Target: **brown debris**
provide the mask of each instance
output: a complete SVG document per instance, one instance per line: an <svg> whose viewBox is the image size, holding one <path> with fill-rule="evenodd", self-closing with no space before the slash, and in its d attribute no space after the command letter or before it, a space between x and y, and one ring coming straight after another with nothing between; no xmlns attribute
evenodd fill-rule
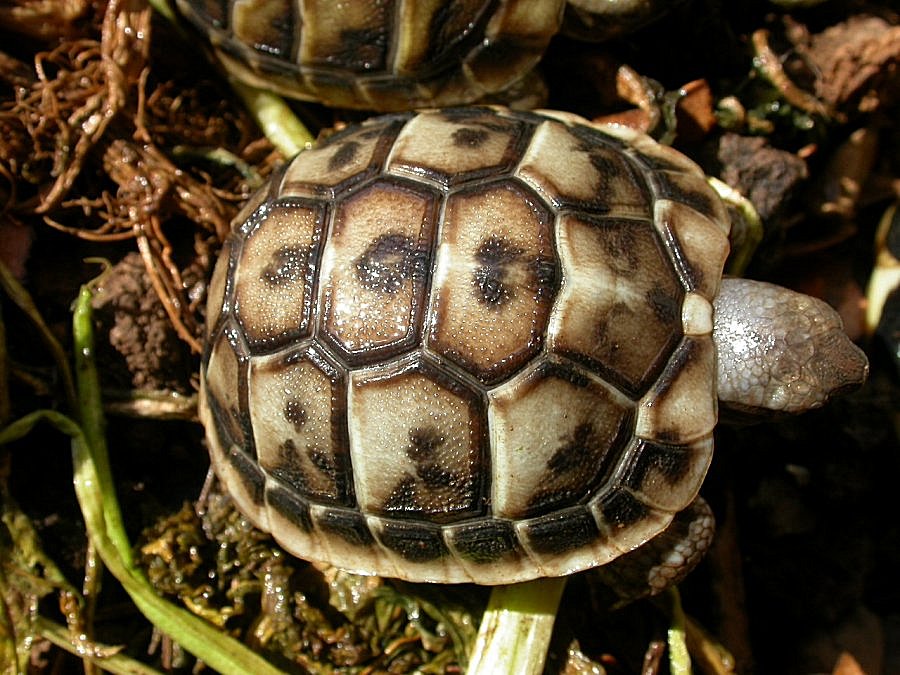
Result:
<svg viewBox="0 0 900 675"><path fill-rule="evenodd" d="M687 83L680 88L679 92L680 96L675 109L677 124L678 140L686 142L697 142L714 129L717 122L713 110L713 95L708 82L702 78Z"/></svg>
<svg viewBox="0 0 900 675"><path fill-rule="evenodd" d="M56 180L34 211L43 214L56 207L67 193L81 170L87 154L104 134L107 128L126 103L129 86L146 66L149 48L150 7L136 0L112 0L107 8L103 24L103 37L99 44L86 40L74 43L71 50L59 49L51 54L48 61L60 60L71 68L70 76L80 78L86 74L77 70L81 62L87 61L91 81L100 84L99 90L83 92L79 104L67 117L64 125L59 126L63 142L74 149L63 157L57 156L62 162L55 167ZM78 87L62 78L55 78L51 86L46 61L38 60L37 67L39 78L45 85L40 94L53 96L52 108L59 109L65 105L58 96L63 90L67 94Z"/></svg>
<svg viewBox="0 0 900 675"><path fill-rule="evenodd" d="M754 62L757 68L778 90L787 102L799 109L811 114L815 114L830 118L834 113L831 106L825 104L814 96L801 88L785 73L781 56L774 51L770 44L770 35L767 29L757 29L751 37L755 55Z"/></svg>
<svg viewBox="0 0 900 675"><path fill-rule="evenodd" d="M597 121L624 124L639 131L647 133L654 129L659 125L662 115L656 99L657 92L649 81L627 65L621 65L616 72L616 92L622 100L633 105L637 108L601 118Z"/></svg>
<svg viewBox="0 0 900 675"><path fill-rule="evenodd" d="M104 273L96 288L93 303L102 333L109 335L109 345L100 345L100 356L105 366L104 375L110 378L110 384L122 389L189 391L190 362L184 346L180 343L160 300L149 283L141 257L138 253L131 253Z"/></svg>
<svg viewBox="0 0 900 675"><path fill-rule="evenodd" d="M787 198L808 176L806 163L795 155L772 147L767 139L760 137L747 137L729 133L723 135L719 144L718 159L722 166L721 178L750 200L764 221L773 218L783 206Z"/></svg>
<svg viewBox="0 0 900 675"><path fill-rule="evenodd" d="M807 113L842 120L852 115L884 110L898 102L900 87L900 28L877 16L855 15L816 34L811 34L806 26L786 17L784 21L786 36L793 46L793 53L786 56L775 52L770 43L768 29L758 29L752 36L756 67L780 92L788 103ZM789 56L797 56L786 67L785 62ZM799 81L808 82L805 86L798 85Z"/></svg>
<svg viewBox="0 0 900 675"><path fill-rule="evenodd" d="M815 80L815 95L828 105L843 109L854 108L867 113L890 104L892 96L896 104L900 87L900 26L890 24L880 17L859 15L851 17L847 20L811 37L806 50L806 56L817 76Z"/></svg>
<svg viewBox="0 0 900 675"><path fill-rule="evenodd" d="M33 230L27 226L7 215L5 219L0 220L0 259L14 277L21 281L26 276L26 265L34 235Z"/></svg>

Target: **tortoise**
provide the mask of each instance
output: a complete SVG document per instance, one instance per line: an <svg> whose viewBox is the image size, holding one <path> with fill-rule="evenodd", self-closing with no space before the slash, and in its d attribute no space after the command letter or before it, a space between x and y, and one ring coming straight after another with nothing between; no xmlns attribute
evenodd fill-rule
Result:
<svg viewBox="0 0 900 675"><path fill-rule="evenodd" d="M294 98L319 101L334 107L388 111L469 103L498 93L505 100L530 101L543 86L534 78L526 77L542 57L552 37L565 25L580 38L606 37L644 23L663 13L670 3L659 0L569 0L516 0L443 0L428 2L401 1L376 3L369 0L342 1L338 11L333 2L300 2L296 0L177 0L181 12L210 39L225 69L241 81Z"/></svg>
<svg viewBox="0 0 900 675"><path fill-rule="evenodd" d="M201 364L201 412L214 469L244 513L294 555L357 572L417 581L503 584L597 568L625 576L637 558L660 588L696 560L712 536L711 514L696 497L712 457L719 404L746 415L764 412L792 413L822 405L834 394L859 386L867 374L867 358L842 331L840 318L826 303L778 286L721 275L728 250L729 214L697 165L676 151L624 127L595 125L570 113L514 111L503 107L464 107L384 115L335 133L288 163L239 213L209 284L207 345Z"/></svg>

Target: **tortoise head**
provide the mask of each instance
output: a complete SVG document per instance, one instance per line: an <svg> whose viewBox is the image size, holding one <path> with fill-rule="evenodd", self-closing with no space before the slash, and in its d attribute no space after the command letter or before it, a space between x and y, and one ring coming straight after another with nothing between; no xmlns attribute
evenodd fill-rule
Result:
<svg viewBox="0 0 900 675"><path fill-rule="evenodd" d="M715 304L715 316L713 334L718 356L718 398L725 408L736 413L753 415L801 412L822 406L833 397L857 389L869 374L867 357L843 331L841 319L835 310L821 300L772 284L742 279L725 278L722 282Z"/></svg>

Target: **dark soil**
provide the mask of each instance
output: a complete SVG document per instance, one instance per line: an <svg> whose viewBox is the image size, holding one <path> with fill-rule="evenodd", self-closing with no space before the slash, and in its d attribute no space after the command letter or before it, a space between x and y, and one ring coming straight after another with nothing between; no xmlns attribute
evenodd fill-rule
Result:
<svg viewBox="0 0 900 675"><path fill-rule="evenodd" d="M235 513L214 486L203 491L208 463L194 407L207 281L231 217L281 160L205 56L138 0L69 0L57 3L0 0L0 260L33 297L37 312L72 357L71 306L80 286L108 266L94 286L95 321L113 472L130 535L160 592L199 611L234 613L227 627L288 671L393 672L459 672L450 623L472 631L487 593L475 587L438 589L375 581L358 607L335 605L333 596L353 583L286 557ZM794 11L759 0L696 0L630 35L597 45L557 38L540 67L549 87L548 106L633 125L677 147L754 202L766 234L746 274L820 296L840 310L848 332L869 354L872 372L866 386L823 410L749 427L720 426L716 459L702 492L716 512L719 531L714 549L680 587L684 610L733 655L738 673L900 673L900 521L895 490L900 469L900 357L897 303L887 305L880 332L865 323L867 287L876 257L876 229L886 210L900 197L900 16L893 3L838 0ZM668 599L644 600L611 612L589 572L571 578L561 607L548 671L666 674L665 637L671 610ZM79 591L89 553L73 486L67 438L40 426L24 439L0 448L0 494L6 514L21 508L39 533L43 549ZM28 314L5 293L1 297L0 426L40 408L73 413L62 376ZM160 640L108 574L93 617L69 611L86 633L162 670L187 672L197 664L166 637ZM65 625L58 589L17 586L11 565L15 536L0 526L0 578L6 627L26 625L10 618L33 611ZM30 650L31 672L70 672L82 663L39 637ZM295 110L315 133L360 118L363 114L298 103ZM291 590L283 607L268 590L264 579L283 578ZM717 672L694 652L698 672ZM279 626L267 639L260 623Z"/></svg>

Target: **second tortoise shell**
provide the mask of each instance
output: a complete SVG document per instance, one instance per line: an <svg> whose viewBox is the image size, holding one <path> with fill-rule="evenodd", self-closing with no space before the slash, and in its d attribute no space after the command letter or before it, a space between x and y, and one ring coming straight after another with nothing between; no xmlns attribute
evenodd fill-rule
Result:
<svg viewBox="0 0 900 675"><path fill-rule="evenodd" d="M290 97L320 101L330 106L391 111L431 105L454 105L474 101L514 86L532 70L561 24L564 0L401 0L382 2L365 0L222 0L178 0L182 13L208 35L227 71L243 81Z"/></svg>
<svg viewBox="0 0 900 675"><path fill-rule="evenodd" d="M609 562L658 534L696 495L711 458L717 413L711 310L727 251L728 215L697 167L679 154L629 130L597 127L572 116L469 107L384 116L346 129L296 157L245 209L225 247L210 284L208 345L202 367L202 409L214 467L245 513L295 555L359 572L423 581L498 584L568 573Z"/></svg>

